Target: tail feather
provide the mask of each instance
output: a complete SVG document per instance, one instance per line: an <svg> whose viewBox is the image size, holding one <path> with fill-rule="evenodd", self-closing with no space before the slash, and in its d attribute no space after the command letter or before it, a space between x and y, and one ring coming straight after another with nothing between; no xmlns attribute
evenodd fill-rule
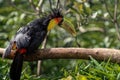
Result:
<svg viewBox="0 0 120 80"><path fill-rule="evenodd" d="M15 55L15 56L11 65L10 72L10 76L11 80L20 80L21 73L22 69L23 61L23 55L17 52Z"/></svg>

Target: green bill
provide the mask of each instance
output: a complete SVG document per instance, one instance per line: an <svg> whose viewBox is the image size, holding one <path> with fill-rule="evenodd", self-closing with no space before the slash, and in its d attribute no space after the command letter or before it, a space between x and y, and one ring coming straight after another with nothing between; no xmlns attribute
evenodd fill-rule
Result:
<svg viewBox="0 0 120 80"><path fill-rule="evenodd" d="M63 28L72 35L75 36L76 36L76 32L74 26L70 21L65 18L64 19L64 20L61 25L62 29Z"/></svg>

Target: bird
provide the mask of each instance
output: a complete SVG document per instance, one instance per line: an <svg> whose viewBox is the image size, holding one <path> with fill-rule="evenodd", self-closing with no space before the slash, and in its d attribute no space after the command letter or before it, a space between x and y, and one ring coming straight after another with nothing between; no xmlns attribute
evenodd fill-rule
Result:
<svg viewBox="0 0 120 80"><path fill-rule="evenodd" d="M34 20L29 23L23 27L20 28L16 33L13 39L12 38L9 44L6 48L2 57L4 58L11 54L12 49L14 52L14 56L13 61L11 65L10 72L10 79L13 80L20 80L21 74L24 58L25 54L26 56L35 52L39 47L43 41L45 37L47 34L47 32L54 28L57 25L61 25L64 20L63 17L64 19L62 12L61 14L61 10L56 7L57 8L51 9L51 10L50 14L49 14L45 16ZM57 6L59 2L59 0L58 1Z"/></svg>

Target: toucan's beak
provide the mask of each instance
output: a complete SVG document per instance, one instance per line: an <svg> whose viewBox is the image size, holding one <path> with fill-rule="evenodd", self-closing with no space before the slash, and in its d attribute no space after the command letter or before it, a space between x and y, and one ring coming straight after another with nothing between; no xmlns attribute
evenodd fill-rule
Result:
<svg viewBox="0 0 120 80"><path fill-rule="evenodd" d="M74 27L72 23L70 22L68 21L70 20L68 20L64 18L64 19L61 24L60 26L63 28L72 35L75 36L76 36L76 32Z"/></svg>

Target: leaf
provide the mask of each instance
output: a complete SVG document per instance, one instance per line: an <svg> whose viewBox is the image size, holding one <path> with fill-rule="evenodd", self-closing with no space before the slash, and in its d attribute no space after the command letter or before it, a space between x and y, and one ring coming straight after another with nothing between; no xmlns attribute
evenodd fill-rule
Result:
<svg viewBox="0 0 120 80"><path fill-rule="evenodd" d="M78 74L77 73L76 80L87 80L86 76Z"/></svg>
<svg viewBox="0 0 120 80"><path fill-rule="evenodd" d="M91 55L90 58L97 67L98 69L103 70L104 69L94 58L93 59Z"/></svg>
<svg viewBox="0 0 120 80"><path fill-rule="evenodd" d="M66 78L59 79L62 80L72 80L72 76L70 75Z"/></svg>

